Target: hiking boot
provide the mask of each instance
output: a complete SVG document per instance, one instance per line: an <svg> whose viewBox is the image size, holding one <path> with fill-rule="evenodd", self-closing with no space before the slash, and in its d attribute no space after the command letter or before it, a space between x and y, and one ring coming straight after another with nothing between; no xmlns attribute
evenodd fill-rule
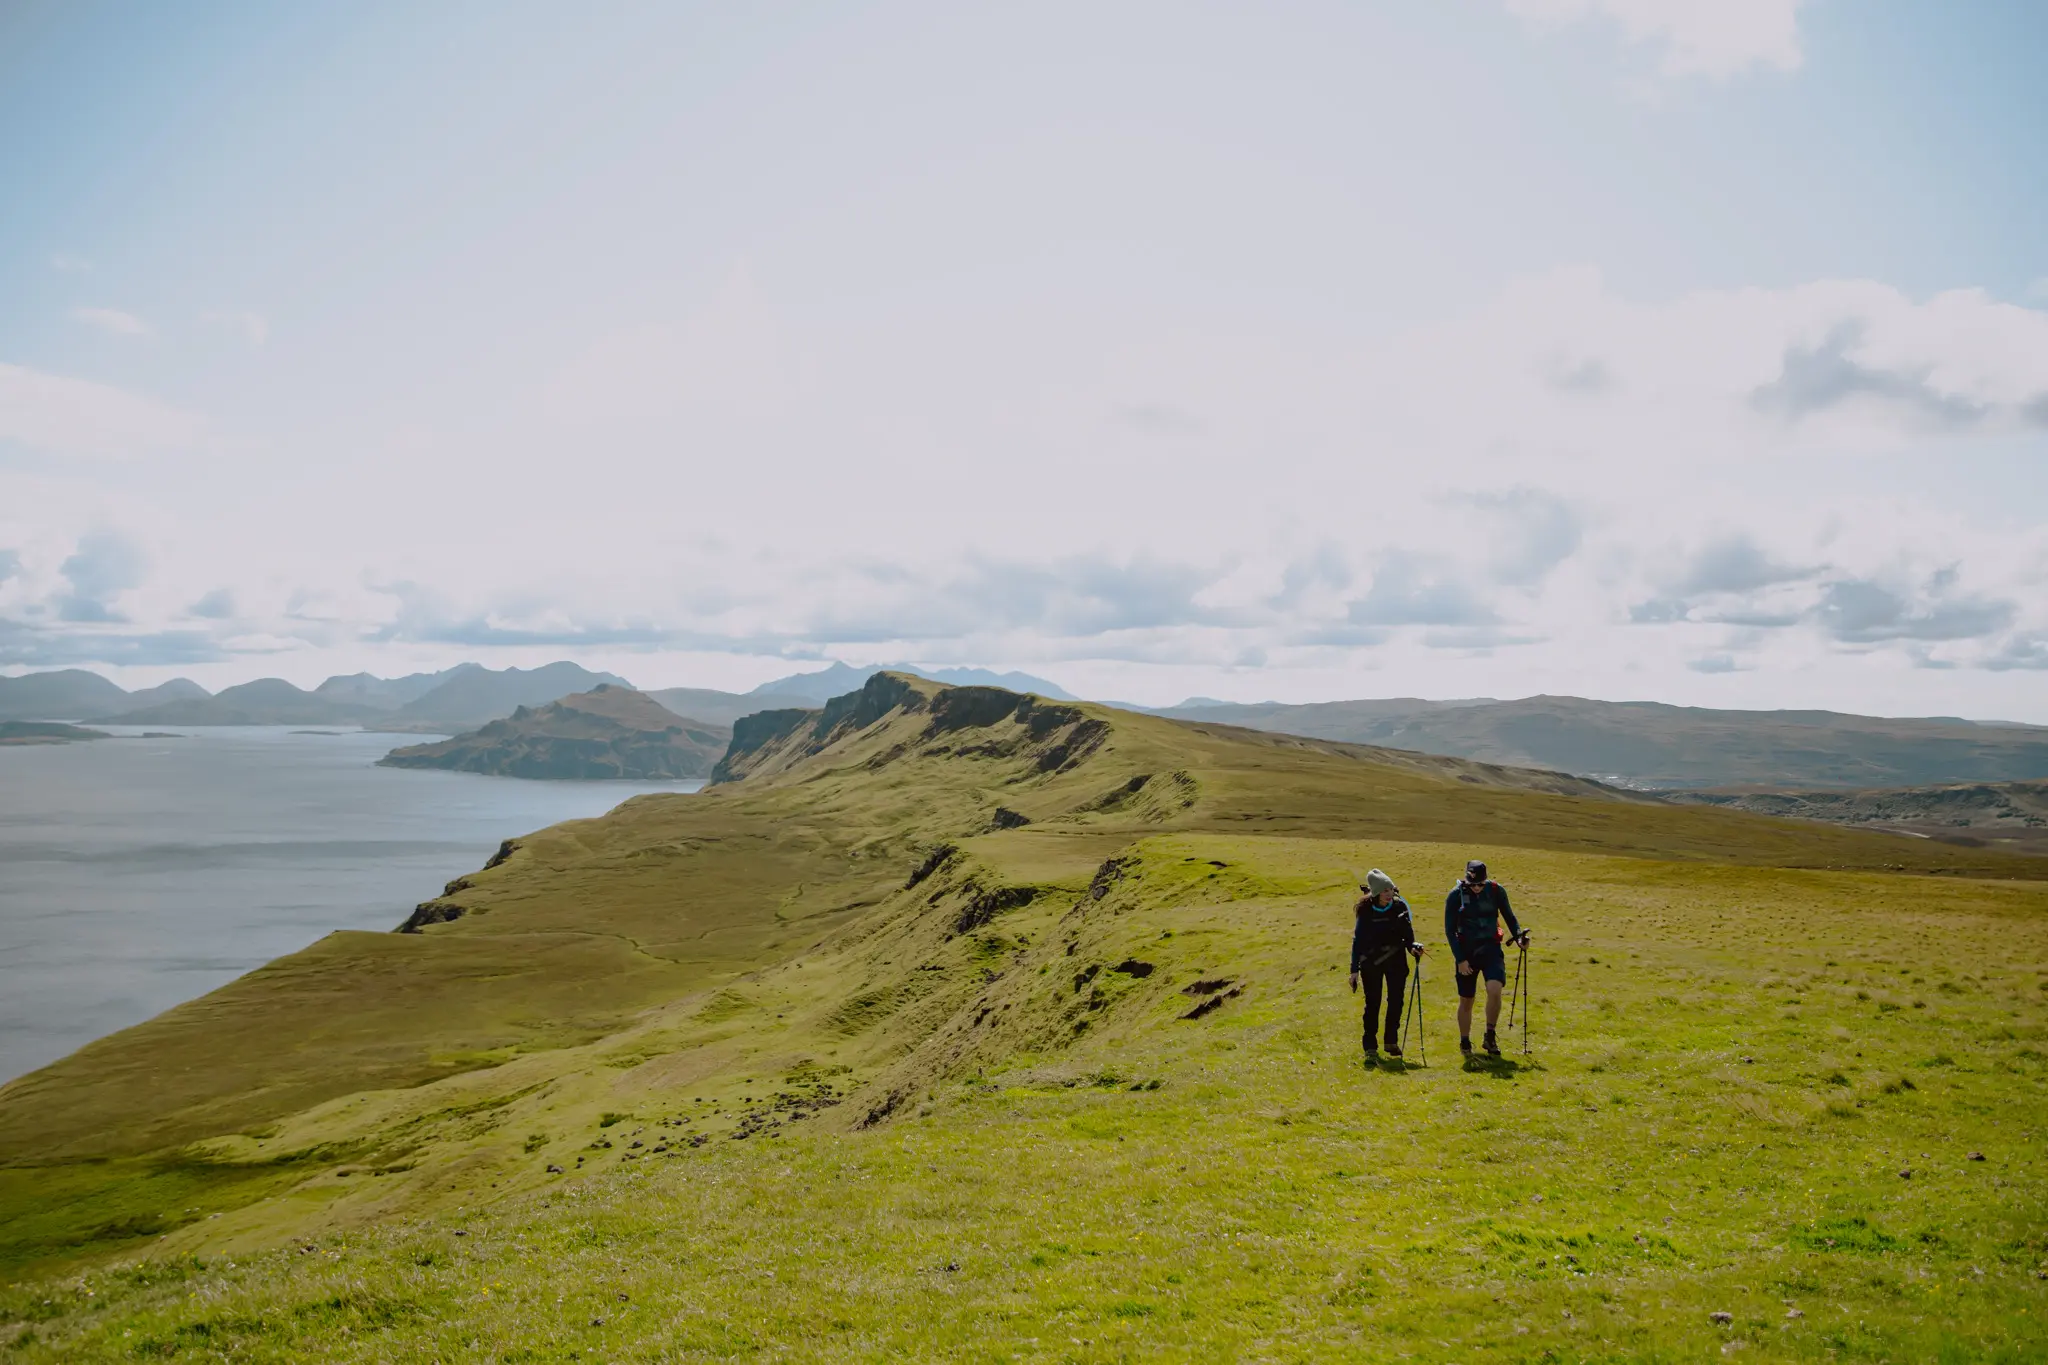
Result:
<svg viewBox="0 0 2048 1365"><path fill-rule="evenodd" d="M1471 1041L1468 1036L1461 1036L1459 1043L1461 1053L1468 1056L1472 1053L1473 1049Z"/></svg>
<svg viewBox="0 0 2048 1365"><path fill-rule="evenodd" d="M1399 1044L1394 1042L1388 1042L1385 1046L1385 1051L1388 1056L1392 1058L1399 1058L1403 1056L1403 1050Z"/></svg>
<svg viewBox="0 0 2048 1365"><path fill-rule="evenodd" d="M1367 1060L1376 1060L1378 1055L1377 1045L1369 1038L1363 1041L1363 1052Z"/></svg>
<svg viewBox="0 0 2048 1365"><path fill-rule="evenodd" d="M1494 1032L1490 1030L1485 1035L1483 1046L1486 1053L1493 1057L1499 1057L1501 1052Z"/></svg>

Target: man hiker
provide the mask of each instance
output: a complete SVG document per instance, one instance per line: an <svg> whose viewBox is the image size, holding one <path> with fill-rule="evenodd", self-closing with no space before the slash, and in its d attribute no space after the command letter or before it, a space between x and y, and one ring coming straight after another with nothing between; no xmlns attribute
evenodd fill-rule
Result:
<svg viewBox="0 0 2048 1365"><path fill-rule="evenodd" d="M1526 946L1531 935L1519 926L1504 888L1489 878L1485 863L1476 859L1467 863L1465 877L1449 892L1445 905L1445 932L1457 964L1458 1018L1461 1054L1471 1054L1470 1032L1476 987L1483 977L1487 994L1484 1050L1493 1057L1501 1055L1495 1034L1505 981L1505 960L1498 920L1505 917L1510 941Z"/></svg>
<svg viewBox="0 0 2048 1365"><path fill-rule="evenodd" d="M1399 1037L1410 955L1419 959L1424 950L1416 943L1410 910L1390 877L1376 867L1367 874L1362 896L1355 906L1355 924L1350 957L1350 987L1355 992L1364 978L1363 1050L1368 1061L1377 1060L1376 1024L1385 995L1384 1038L1386 1053L1397 1058L1402 1056Z"/></svg>

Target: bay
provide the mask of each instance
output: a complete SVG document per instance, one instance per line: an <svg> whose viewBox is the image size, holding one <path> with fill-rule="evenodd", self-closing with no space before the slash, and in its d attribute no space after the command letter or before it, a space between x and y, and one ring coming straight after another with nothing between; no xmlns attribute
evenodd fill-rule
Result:
<svg viewBox="0 0 2048 1365"><path fill-rule="evenodd" d="M641 791L695 791L703 783L553 782L376 767L376 758L414 737L354 732L308 733L282 727L193 729L174 738L142 738L137 729L107 726L114 739L45 746L0 746L0 1083L46 1064L94 1039L143 1020L338 929L389 931L453 877L478 869L503 840L567 819L599 815Z"/></svg>

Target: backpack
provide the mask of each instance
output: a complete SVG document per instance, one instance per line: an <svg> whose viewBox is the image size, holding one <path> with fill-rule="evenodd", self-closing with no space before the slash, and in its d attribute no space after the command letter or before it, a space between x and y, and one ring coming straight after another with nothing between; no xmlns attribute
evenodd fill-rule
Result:
<svg viewBox="0 0 2048 1365"><path fill-rule="evenodd" d="M1467 920L1477 899L1469 882L1460 881L1455 888L1460 895L1459 914L1460 943L1478 947L1485 939L1466 939L1464 935ZM1492 911L1490 918L1495 943L1504 943L1505 935L1499 923L1500 913L1497 900L1489 895L1486 900ZM1479 890L1484 891L1495 889L1498 884L1490 878Z"/></svg>

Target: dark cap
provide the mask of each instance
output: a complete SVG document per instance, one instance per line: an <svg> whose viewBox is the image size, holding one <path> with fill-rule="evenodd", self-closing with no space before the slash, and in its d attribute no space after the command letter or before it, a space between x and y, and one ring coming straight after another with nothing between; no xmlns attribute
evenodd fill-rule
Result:
<svg viewBox="0 0 2048 1365"><path fill-rule="evenodd" d="M1484 882L1487 878L1487 866L1483 861L1474 859L1467 862L1465 879L1469 882Z"/></svg>

